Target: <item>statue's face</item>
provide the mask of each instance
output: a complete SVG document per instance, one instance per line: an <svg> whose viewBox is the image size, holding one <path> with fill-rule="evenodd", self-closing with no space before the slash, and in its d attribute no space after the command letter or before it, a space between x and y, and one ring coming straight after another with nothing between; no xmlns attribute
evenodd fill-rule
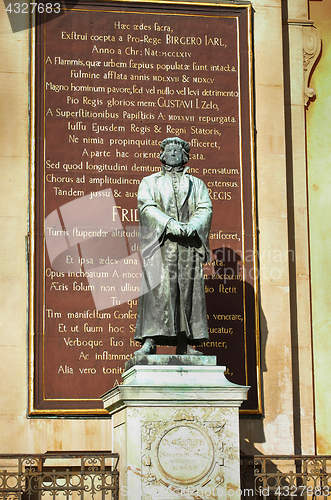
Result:
<svg viewBox="0 0 331 500"><path fill-rule="evenodd" d="M174 144L170 144L165 146L164 153L164 160L165 164L169 166L176 167L181 166L183 163L182 147L180 145Z"/></svg>

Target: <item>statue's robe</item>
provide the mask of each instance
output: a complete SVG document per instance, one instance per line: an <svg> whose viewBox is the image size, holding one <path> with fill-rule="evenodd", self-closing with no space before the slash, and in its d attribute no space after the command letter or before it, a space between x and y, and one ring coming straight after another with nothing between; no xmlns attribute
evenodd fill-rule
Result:
<svg viewBox="0 0 331 500"><path fill-rule="evenodd" d="M210 253L208 239L212 215L212 206L207 188L203 181L187 173L188 167L177 175L165 170L144 178L141 183L138 192L138 208L140 224L140 243L144 271L139 300L135 335L135 339L141 341L148 337L154 337L159 344L176 345L179 332L185 332L189 344L198 345L209 338L208 332L203 271L203 262L210 261ZM167 235L166 227L171 218L189 224L197 230L194 237L183 237Z"/></svg>

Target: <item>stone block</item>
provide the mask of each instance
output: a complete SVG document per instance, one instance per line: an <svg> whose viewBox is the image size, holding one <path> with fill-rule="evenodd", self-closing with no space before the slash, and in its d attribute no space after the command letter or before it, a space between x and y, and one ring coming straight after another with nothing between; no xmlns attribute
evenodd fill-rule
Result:
<svg viewBox="0 0 331 500"><path fill-rule="evenodd" d="M112 416L112 426L114 449L121 449L119 468L120 472L120 500L127 498L131 500L178 500L183 498L192 499L240 499L239 416L239 407L247 395L249 387L236 385L228 381L224 375L225 367L215 366L216 360L207 356L191 356L195 359L182 359L190 356L166 356L150 355L133 358L126 365L127 370L123 373L123 384L112 389L102 396L104 406ZM168 364L157 364L163 361Z"/></svg>

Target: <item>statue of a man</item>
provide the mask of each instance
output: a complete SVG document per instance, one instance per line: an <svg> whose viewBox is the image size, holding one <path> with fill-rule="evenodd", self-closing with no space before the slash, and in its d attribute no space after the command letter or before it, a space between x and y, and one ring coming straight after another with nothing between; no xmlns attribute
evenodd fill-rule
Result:
<svg viewBox="0 0 331 500"><path fill-rule="evenodd" d="M138 208L140 224L140 242L144 273L141 287L136 324L135 339L144 344L135 354L155 354L157 345L177 345L176 354L193 355L201 355L192 346L199 345L209 339L208 332L203 271L203 263L210 261L210 253L208 239L212 216L212 206L206 185L201 179L194 177L188 173L188 167L183 167L189 161L190 144L179 138L166 138L161 144L160 159L162 163L162 171L144 178L141 183L138 192Z"/></svg>

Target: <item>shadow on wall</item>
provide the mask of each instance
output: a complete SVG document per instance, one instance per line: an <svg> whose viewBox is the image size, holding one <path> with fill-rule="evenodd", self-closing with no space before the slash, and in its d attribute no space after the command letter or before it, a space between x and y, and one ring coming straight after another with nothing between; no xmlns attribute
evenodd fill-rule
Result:
<svg viewBox="0 0 331 500"><path fill-rule="evenodd" d="M267 321L262 309L260 306L259 324L260 322L260 340L261 384L260 391L261 389L262 415L254 417L249 417L241 416L240 423L240 451L241 455L261 455L261 451L256 448L254 443L265 443L266 439L264 429L264 373L267 372L266 356L265 356L268 333Z"/></svg>
<svg viewBox="0 0 331 500"><path fill-rule="evenodd" d="M246 251L244 260L240 251L235 251L229 247L224 246L217 248L212 248L212 261L204 267L206 297L210 342L213 346L213 352L209 349L202 347L198 348L207 355L213 354L218 356L218 365L223 365L227 368L225 374L230 381L237 384L251 386L248 395L248 400L243 403L241 409L252 413L259 408L259 357L261 357L262 369L265 369L265 353L260 351L260 341L256 331L258 324L257 318L259 314L258 305L254 284L256 270L254 250ZM263 329L266 322L263 317Z"/></svg>
<svg viewBox="0 0 331 500"><path fill-rule="evenodd" d="M266 347L268 335L268 327L266 318L261 307L258 307L254 286L254 255L245 254L245 271L243 272L243 262L242 255L228 247L212 248L213 260L212 272L205 281L206 285L215 289L223 286L223 290L234 291L236 293L224 293L219 295L218 304L215 303L216 295L211 296L206 293L207 307L209 317L210 339L214 340L217 336L213 334L213 316L212 311L223 314L237 315L240 307L240 302L244 300L246 319L246 359L245 361L244 332L243 323L233 331L234 335L233 341L228 343L228 350L218 353L218 364L228 367L225 373L230 382L245 385L245 365L247 375L246 384L251 386L248 395L248 400L242 404L241 409L251 410L258 407L258 385L260 385L262 415L250 414L242 414L240 420L240 449L242 455L260 455L260 451L255 447L255 443L262 443L266 441L264 429L264 405L263 374L267 371L266 358ZM257 367L260 359L261 380L259 380ZM259 324L260 338L256 336L256 325ZM221 340L228 336L220 335ZM256 324L256 314L259 320ZM246 280L241 280L243 275Z"/></svg>

